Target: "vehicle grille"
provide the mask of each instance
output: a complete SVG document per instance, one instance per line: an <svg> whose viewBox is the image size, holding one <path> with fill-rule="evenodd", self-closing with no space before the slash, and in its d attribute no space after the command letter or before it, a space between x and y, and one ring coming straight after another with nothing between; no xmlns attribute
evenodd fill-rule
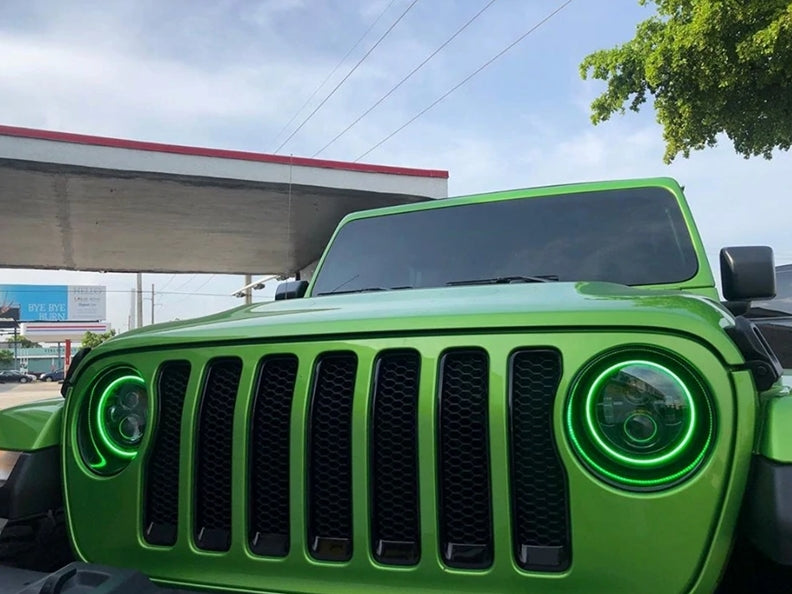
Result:
<svg viewBox="0 0 792 594"><path fill-rule="evenodd" d="M373 555L378 562L409 565L416 563L420 556L418 481L418 463L417 424L420 362L420 355L414 351L396 351L381 354L376 364L373 394L371 428L372 536Z"/></svg>
<svg viewBox="0 0 792 594"><path fill-rule="evenodd" d="M560 357L555 351L520 351L512 357L509 395L510 399L511 470L512 474L511 503L514 517L513 538L515 558L521 567L532 570L559 570L568 567L570 545L567 520L568 499L565 472L554 444L552 426L552 409L561 374Z"/></svg>
<svg viewBox="0 0 792 594"><path fill-rule="evenodd" d="M488 428L489 376L487 354L481 350L447 353L441 364L439 423L440 534L443 558L448 566L479 568L488 567L492 561L492 520L488 444Z"/></svg>
<svg viewBox="0 0 792 594"><path fill-rule="evenodd" d="M180 431L182 414L191 368L190 363L185 361L171 361L161 367L157 382L160 421L154 440L147 467L146 488L146 505L144 511L144 537L151 545L174 545L177 536L178 500L178 470L180 450Z"/></svg>
<svg viewBox="0 0 792 594"><path fill-rule="evenodd" d="M308 473L309 545L313 556L318 559L341 561L348 560L352 554L352 458L351 454L352 404L357 366L356 356L351 353L323 355L317 363L314 388L312 395L308 437L309 442Z"/></svg>
<svg viewBox="0 0 792 594"><path fill-rule="evenodd" d="M146 458L144 500L144 537L151 545L174 545L178 526L178 493L190 488L194 504L192 532L197 548L225 552L238 538L245 538L253 555L276 558L289 555L295 524L304 526L308 553L323 562L344 562L366 552L382 565L414 565L420 563L428 534L436 535L443 563L450 567L471 571L492 566L495 558L493 516L491 406L493 397L508 403L510 527L514 562L525 570L547 572L566 570L571 560L567 475L554 445L553 412L561 374L561 355L553 349L525 347L510 356L506 392L493 392L491 374L499 374L485 349L450 349L438 359L425 359L417 349L388 349L365 361L352 351L330 351L307 360L291 354L273 354L252 362L232 357L215 358L201 367L181 361L162 362L156 386L160 410L150 455ZM232 534L232 461L242 454L234 451L234 411L239 402L247 408L247 535ZM354 440L364 440L368 458L367 498L353 495L353 472L365 466L353 463ZM421 467L434 464L436 517L421 517ZM305 500L294 499L294 439L304 439ZM185 434L195 435L193 468L186 474L179 468L180 426L194 424ZM194 418L185 411L190 376L201 373ZM430 388L435 420L419 416L419 394ZM294 434L295 406L306 406L305 428ZM431 452L432 443L419 440L419 434L433 421L436 442ZM368 517L367 531L356 530L354 518ZM368 422L353 424L359 410L368 411ZM369 534L369 542L354 542L354 534ZM192 476L190 485L179 485L179 476ZM308 385L307 393L297 390L296 385ZM248 365L250 380L242 380ZM240 386L253 386L249 395ZM435 385L422 381L425 373ZM366 515L354 514L365 507Z"/></svg>
<svg viewBox="0 0 792 594"><path fill-rule="evenodd" d="M251 424L250 459L249 515L251 522L249 529L249 545L255 554L266 556L284 556L288 554L290 544L289 525L290 503L289 472L290 446L289 442L291 409L298 367L298 358L292 355L274 355L263 358L260 364L255 398L250 419Z"/></svg>

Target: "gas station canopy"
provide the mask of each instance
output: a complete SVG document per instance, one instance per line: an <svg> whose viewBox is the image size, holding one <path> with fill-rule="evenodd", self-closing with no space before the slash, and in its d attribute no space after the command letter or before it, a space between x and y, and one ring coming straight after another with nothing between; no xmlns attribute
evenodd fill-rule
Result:
<svg viewBox="0 0 792 594"><path fill-rule="evenodd" d="M310 266L317 260L339 220L351 211L447 197L448 172L342 162L235 151L178 146L13 127L0 125L0 206L3 220L0 232L0 267L83 270L90 271L255 274L291 274Z"/></svg>

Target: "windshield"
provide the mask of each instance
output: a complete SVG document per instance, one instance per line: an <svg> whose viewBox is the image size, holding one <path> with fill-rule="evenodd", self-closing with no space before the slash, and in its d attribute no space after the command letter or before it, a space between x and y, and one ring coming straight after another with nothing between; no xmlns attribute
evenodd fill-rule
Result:
<svg viewBox="0 0 792 594"><path fill-rule="evenodd" d="M352 220L339 230L316 277L313 294L401 288L437 287L461 281L523 276L540 277L561 281L607 281L631 285L678 283L692 278L698 270L696 253L675 196L664 188L649 187L579 193L535 198L513 199L437 208Z"/></svg>

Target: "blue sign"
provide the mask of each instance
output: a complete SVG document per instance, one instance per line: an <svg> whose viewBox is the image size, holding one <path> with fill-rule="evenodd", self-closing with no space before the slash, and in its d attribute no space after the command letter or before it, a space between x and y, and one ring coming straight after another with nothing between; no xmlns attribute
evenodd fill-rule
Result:
<svg viewBox="0 0 792 594"><path fill-rule="evenodd" d="M19 321L66 321L68 313L68 287L63 285L0 285L0 310L7 308L19 308Z"/></svg>
<svg viewBox="0 0 792 594"><path fill-rule="evenodd" d="M0 312L18 309L20 322L45 321L72 321L103 320L105 316L105 287L101 286L32 285L0 285Z"/></svg>

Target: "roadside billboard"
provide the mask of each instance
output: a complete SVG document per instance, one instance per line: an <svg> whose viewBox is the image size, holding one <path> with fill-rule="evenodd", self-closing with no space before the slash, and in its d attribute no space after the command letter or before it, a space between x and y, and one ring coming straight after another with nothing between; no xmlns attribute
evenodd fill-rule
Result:
<svg viewBox="0 0 792 594"><path fill-rule="evenodd" d="M101 321L106 319L106 287L94 285L0 285L0 309L19 309L18 320L22 322L31 321Z"/></svg>

